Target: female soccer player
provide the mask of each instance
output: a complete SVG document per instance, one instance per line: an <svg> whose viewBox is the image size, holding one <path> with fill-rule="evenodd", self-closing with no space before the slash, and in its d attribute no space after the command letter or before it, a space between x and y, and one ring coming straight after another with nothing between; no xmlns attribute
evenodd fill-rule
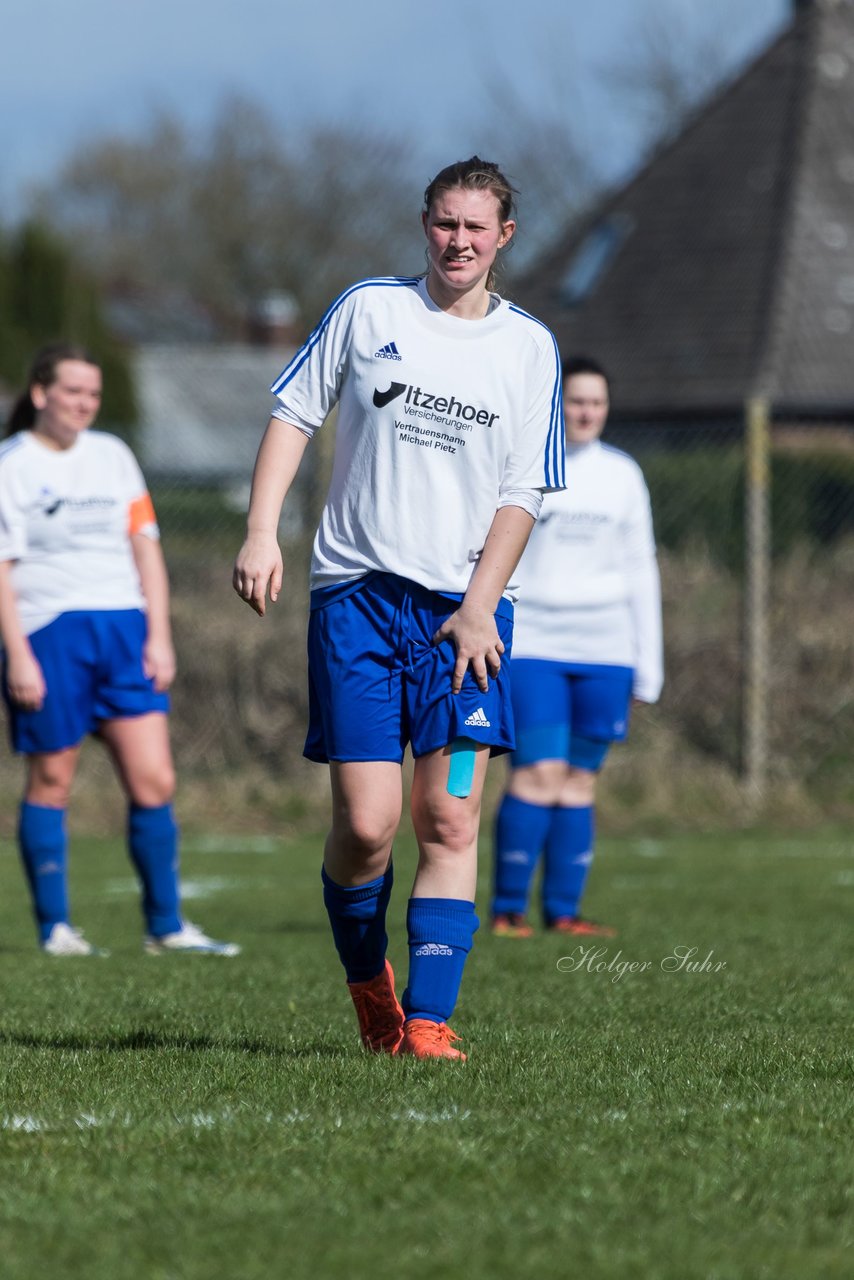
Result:
<svg viewBox="0 0 854 1280"><path fill-rule="evenodd" d="M0 632L4 653L4 694L8 704L13 748L27 757L27 776L19 823L20 850L31 891L40 941L45 952L56 957L102 954L70 924L67 887L65 813L82 741L89 732L99 736L109 751L129 802L128 849L142 883L147 953L184 952L235 955L238 947L214 941L180 917L177 832L172 806L174 779L166 715L175 666L168 612L168 583L153 506L138 466L129 448L115 436L90 430L100 405L102 374L95 360L82 347L59 343L42 350L35 359L27 388L12 410L9 438L0 448Z"/></svg>
<svg viewBox="0 0 854 1280"><path fill-rule="evenodd" d="M512 722L502 658L511 645L512 607L504 592L541 506L542 492L563 486L560 375L553 336L543 325L493 292L492 266L514 233L513 190L495 165L474 157L444 168L426 189L422 218L428 257L427 276L363 279L338 297L272 388L279 400L257 457L245 543L235 564L234 588L260 615L280 593L283 571L276 535L281 506L309 440L337 401L339 408L332 480L314 544L309 649L310 719L305 755L331 765L333 811L323 868L324 900L358 1017L363 1043L373 1051L462 1059L449 1023L477 923L474 900L480 802L488 755L512 747ZM391 850L402 807L401 761L408 742L415 758L411 808L420 857L408 909L409 982L399 1005L386 953L385 915L392 884Z"/></svg>
<svg viewBox="0 0 854 1280"><path fill-rule="evenodd" d="M588 358L563 361L564 415L572 487L547 499L518 571L520 585L511 673L516 737L507 792L499 808L496 825L493 932L526 937L533 932L525 917L531 881L540 853L544 851L543 912L546 928L569 934L611 936L614 930L580 917L579 906L593 854L595 780L612 743L627 736L630 701L656 702L663 682L660 589L648 492L639 467L627 454L600 443L609 408L609 380L600 365Z"/></svg>

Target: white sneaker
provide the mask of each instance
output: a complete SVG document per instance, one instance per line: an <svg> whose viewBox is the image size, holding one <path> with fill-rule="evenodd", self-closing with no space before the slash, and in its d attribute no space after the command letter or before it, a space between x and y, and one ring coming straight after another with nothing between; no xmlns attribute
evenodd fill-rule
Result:
<svg viewBox="0 0 854 1280"><path fill-rule="evenodd" d="M110 953L96 947L85 939L81 931L65 923L60 922L54 925L49 935L41 945L44 952L52 956L60 957L83 956L105 956Z"/></svg>
<svg viewBox="0 0 854 1280"><path fill-rule="evenodd" d="M184 921L180 931L159 937L147 936L144 941L144 950L147 954L156 955L172 952L206 954L232 957L240 954L241 949L239 945L215 940L209 937L197 926L188 921Z"/></svg>

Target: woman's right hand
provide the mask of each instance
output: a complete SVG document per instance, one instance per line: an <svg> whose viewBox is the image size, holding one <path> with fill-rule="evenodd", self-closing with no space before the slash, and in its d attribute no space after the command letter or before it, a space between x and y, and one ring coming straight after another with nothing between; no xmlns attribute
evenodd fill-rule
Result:
<svg viewBox="0 0 854 1280"><path fill-rule="evenodd" d="M237 594L261 616L265 615L268 584L271 602L276 602L282 585L283 575L283 563L281 553L275 536L271 534L249 533L235 562L232 583Z"/></svg>
<svg viewBox="0 0 854 1280"><path fill-rule="evenodd" d="M17 706L26 711L37 711L41 709L47 692L47 686L40 666L28 645L26 649L7 656L6 681L11 701Z"/></svg>

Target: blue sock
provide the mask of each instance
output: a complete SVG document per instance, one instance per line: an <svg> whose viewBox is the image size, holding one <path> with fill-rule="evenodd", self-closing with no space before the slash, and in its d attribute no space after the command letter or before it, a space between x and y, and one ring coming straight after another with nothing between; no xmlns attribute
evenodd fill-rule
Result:
<svg viewBox="0 0 854 1280"><path fill-rule="evenodd" d="M322 872L324 901L332 929L335 945L344 968L348 983L368 981L378 975L384 967L388 939L385 928L386 913L393 885L393 869L391 863L384 875L366 884L356 887L343 887L332 881L323 867Z"/></svg>
<svg viewBox="0 0 854 1280"><path fill-rule="evenodd" d="M414 898L409 901L407 916L410 960L409 983L400 1000L406 1017L446 1023L456 1004L466 958L472 946L473 936L479 926L474 903L465 900L434 898Z"/></svg>
<svg viewBox="0 0 854 1280"><path fill-rule="evenodd" d="M156 938L181 930L178 847L178 829L172 806L146 807L131 804L129 809L128 840L130 856L140 878L143 889L143 910L149 934Z"/></svg>
<svg viewBox="0 0 854 1280"><path fill-rule="evenodd" d="M67 841L65 827L65 810L44 807L24 801L20 805L18 833L20 851L31 893L40 941L45 941L56 923L69 921L67 882Z"/></svg>
<svg viewBox="0 0 854 1280"><path fill-rule="evenodd" d="M552 817L552 807L532 804L507 793L500 806L496 818L495 834L493 914L517 913L524 914L527 908L530 886Z"/></svg>
<svg viewBox="0 0 854 1280"><path fill-rule="evenodd" d="M594 829L594 810L592 806L579 807L554 807L546 841L543 886L543 912L547 924L560 917L578 915L588 872L593 859Z"/></svg>

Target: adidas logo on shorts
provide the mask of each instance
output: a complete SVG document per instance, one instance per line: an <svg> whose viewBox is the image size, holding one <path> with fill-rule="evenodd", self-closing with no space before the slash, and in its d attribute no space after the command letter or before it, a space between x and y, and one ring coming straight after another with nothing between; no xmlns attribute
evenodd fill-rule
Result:
<svg viewBox="0 0 854 1280"><path fill-rule="evenodd" d="M469 716L464 722L465 726L486 728L491 727L491 723L487 718L482 707L480 707Z"/></svg>
<svg viewBox="0 0 854 1280"><path fill-rule="evenodd" d="M453 956L453 949L449 946L445 944L427 943L417 948L414 954L419 957L428 956Z"/></svg>

